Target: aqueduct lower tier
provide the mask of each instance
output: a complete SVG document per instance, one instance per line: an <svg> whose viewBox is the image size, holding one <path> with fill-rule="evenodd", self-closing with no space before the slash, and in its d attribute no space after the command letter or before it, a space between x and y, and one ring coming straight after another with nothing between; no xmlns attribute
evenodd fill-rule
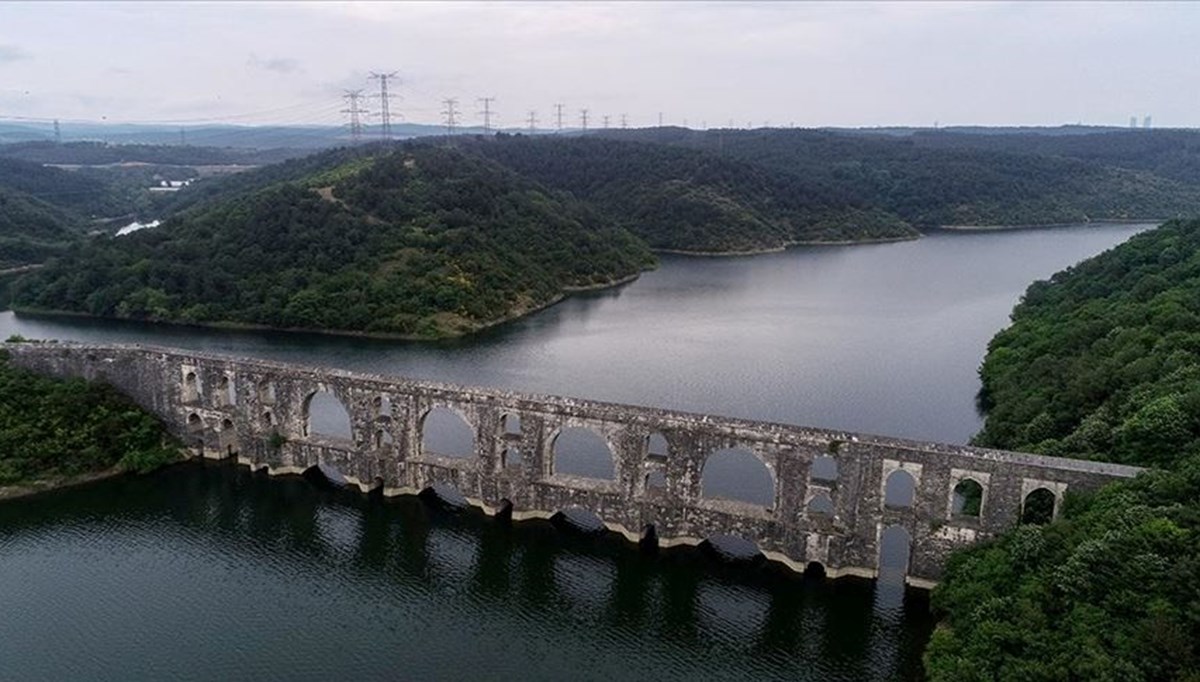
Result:
<svg viewBox="0 0 1200 682"><path fill-rule="evenodd" d="M651 527L662 545L697 544L711 537L733 535L753 541L766 556L800 570L818 561L830 575L878 576L881 538L902 528L910 541L907 581L918 586L936 583L948 552L1016 525L1028 500L1041 495L1057 513L1066 490L1087 490L1139 472L1127 466L891 438L583 400L450 385L145 346L7 343L13 363L47 375L107 381L161 418L194 453L214 457L232 456L254 468L294 474L320 464L334 467L365 490L382 487L384 494L418 493L438 483L451 485L488 512L510 511L515 519L547 516L577 507L594 513L610 528L638 540ZM747 452L769 471L774 494L767 505L705 496L701 478L710 454L731 449ZM601 436L613 459L612 479L589 478L555 471L554 444L560 432L583 428ZM422 436L426 414L448 410L461 416L472 435L468 456L452 457L430 451ZM330 438L311 431L309 405L322 392L336 397L349 416L348 438ZM890 490L897 477L912 481L911 499L894 502ZM954 492L972 488L976 495L965 506Z"/></svg>

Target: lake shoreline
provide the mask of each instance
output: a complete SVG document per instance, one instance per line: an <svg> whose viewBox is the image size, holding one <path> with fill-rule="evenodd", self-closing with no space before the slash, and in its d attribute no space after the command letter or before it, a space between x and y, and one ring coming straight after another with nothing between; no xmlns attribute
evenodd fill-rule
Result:
<svg viewBox="0 0 1200 682"><path fill-rule="evenodd" d="M94 315L75 311L31 308L14 306L10 308L17 317L74 318L153 324L182 328L247 331L283 332L293 334L313 334L338 337L411 342L436 342L462 339L542 311L564 301L573 294L593 292L617 287L636 281L642 275L641 271L612 281L589 285L573 286L564 286L562 292L542 304L514 311L502 317L475 325L460 333L433 337L392 333L296 327L277 327L269 325L235 322L185 322L174 320L145 319Z"/></svg>
<svg viewBox="0 0 1200 682"><path fill-rule="evenodd" d="M911 236L888 237L859 240L846 240L828 241L812 240L790 241L781 246L735 251L695 251L680 249L663 249L659 248L651 249L656 253L692 257L713 258L738 257L770 254L783 252L795 247L822 246L847 246L877 244L893 243L919 240L922 235L918 234Z"/></svg>
<svg viewBox="0 0 1200 682"><path fill-rule="evenodd" d="M128 472L116 466L106 470L50 479L42 479L4 486L0 486L0 503L12 500L30 497L41 494L74 487L121 476Z"/></svg>
<svg viewBox="0 0 1200 682"><path fill-rule="evenodd" d="M1160 224L1170 219L1163 218L1149 218L1143 219L1131 218L1129 219L1097 219L1084 223L1074 222L1029 224L993 225L942 225L936 226L930 229L953 232L989 232L1060 228L1069 227L1085 227L1091 225L1125 225Z"/></svg>

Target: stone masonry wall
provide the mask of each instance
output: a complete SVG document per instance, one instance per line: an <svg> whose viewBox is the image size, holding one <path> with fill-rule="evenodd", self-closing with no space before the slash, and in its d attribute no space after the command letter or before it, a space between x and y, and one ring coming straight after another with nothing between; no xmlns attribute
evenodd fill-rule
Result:
<svg viewBox="0 0 1200 682"><path fill-rule="evenodd" d="M1013 527L1030 492L1043 489L1054 495L1056 513L1067 490L1087 490L1138 473L1134 467L882 437L574 399L450 385L145 346L23 343L5 345L14 363L44 374L110 382L157 416L197 455L236 458L254 468L267 468L273 473L299 473L319 463L334 467L364 490L382 487L385 494L417 493L437 483L449 484L490 513L511 510L514 518L547 517L574 506L586 509L629 538L638 540L651 526L662 544L697 544L716 535L737 535L754 542L767 557L799 569L818 561L830 576L878 574L881 536L887 528L902 527L910 539L908 582L924 586L937 581L948 552ZM763 463L774 479L774 502L769 507L703 496L701 482L707 455L725 448L746 449ZM605 438L614 458L614 480L597 480L554 472L554 436L567 427L584 427ZM474 457L450 457L423 451L421 421L436 406L459 413L474 433ZM351 417L351 440L333 439L309 433L309 402L320 390L334 394ZM982 506L978 517L952 513L952 490L964 478L983 486ZM911 505L885 506L885 491L891 476L910 476L916 487ZM826 456L837 463L836 478L813 476L813 462ZM650 435L661 434L669 446L664 458L647 452ZM833 514L809 510L810 500L827 495ZM503 454L509 448L521 451L521 462L509 464ZM507 433L505 419L519 418L519 433ZM665 487L646 485L654 473L662 473Z"/></svg>

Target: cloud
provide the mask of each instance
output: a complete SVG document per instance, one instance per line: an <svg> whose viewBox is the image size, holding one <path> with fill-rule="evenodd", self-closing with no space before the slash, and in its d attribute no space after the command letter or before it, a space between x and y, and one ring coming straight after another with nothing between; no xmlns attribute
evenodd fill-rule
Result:
<svg viewBox="0 0 1200 682"><path fill-rule="evenodd" d="M251 54L246 64L251 67L282 74L290 74L303 72L303 68L298 60L290 58L273 58L261 59L256 54Z"/></svg>
<svg viewBox="0 0 1200 682"><path fill-rule="evenodd" d="M0 64L22 60L31 59L29 54L16 46L0 44Z"/></svg>

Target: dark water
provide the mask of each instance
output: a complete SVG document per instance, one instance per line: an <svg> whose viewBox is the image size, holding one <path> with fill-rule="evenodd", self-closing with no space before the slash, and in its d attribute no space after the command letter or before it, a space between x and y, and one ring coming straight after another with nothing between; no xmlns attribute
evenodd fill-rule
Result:
<svg viewBox="0 0 1200 682"><path fill-rule="evenodd" d="M82 489L0 504L0 679L331 679L494 679L906 679L917 674L920 650L931 628L925 594L906 591L893 580L829 582L782 574L773 566L727 567L691 550L647 558L616 537L578 538L540 523L505 529L472 512L455 515L432 511L414 498L379 502L354 494L318 490L303 480L266 480L233 468L188 466L145 478L108 481ZM846 248L832 247L737 259L665 258L661 268L620 289L578 297L470 342L411 344L304 335L210 331L107 322L0 315L0 334L77 340L147 342L455 382L579 396L944 441L964 441L978 429L976 368L990 339L1028 283L1112 246L1146 226L1104 226L1006 233L937 234L917 242Z"/></svg>

